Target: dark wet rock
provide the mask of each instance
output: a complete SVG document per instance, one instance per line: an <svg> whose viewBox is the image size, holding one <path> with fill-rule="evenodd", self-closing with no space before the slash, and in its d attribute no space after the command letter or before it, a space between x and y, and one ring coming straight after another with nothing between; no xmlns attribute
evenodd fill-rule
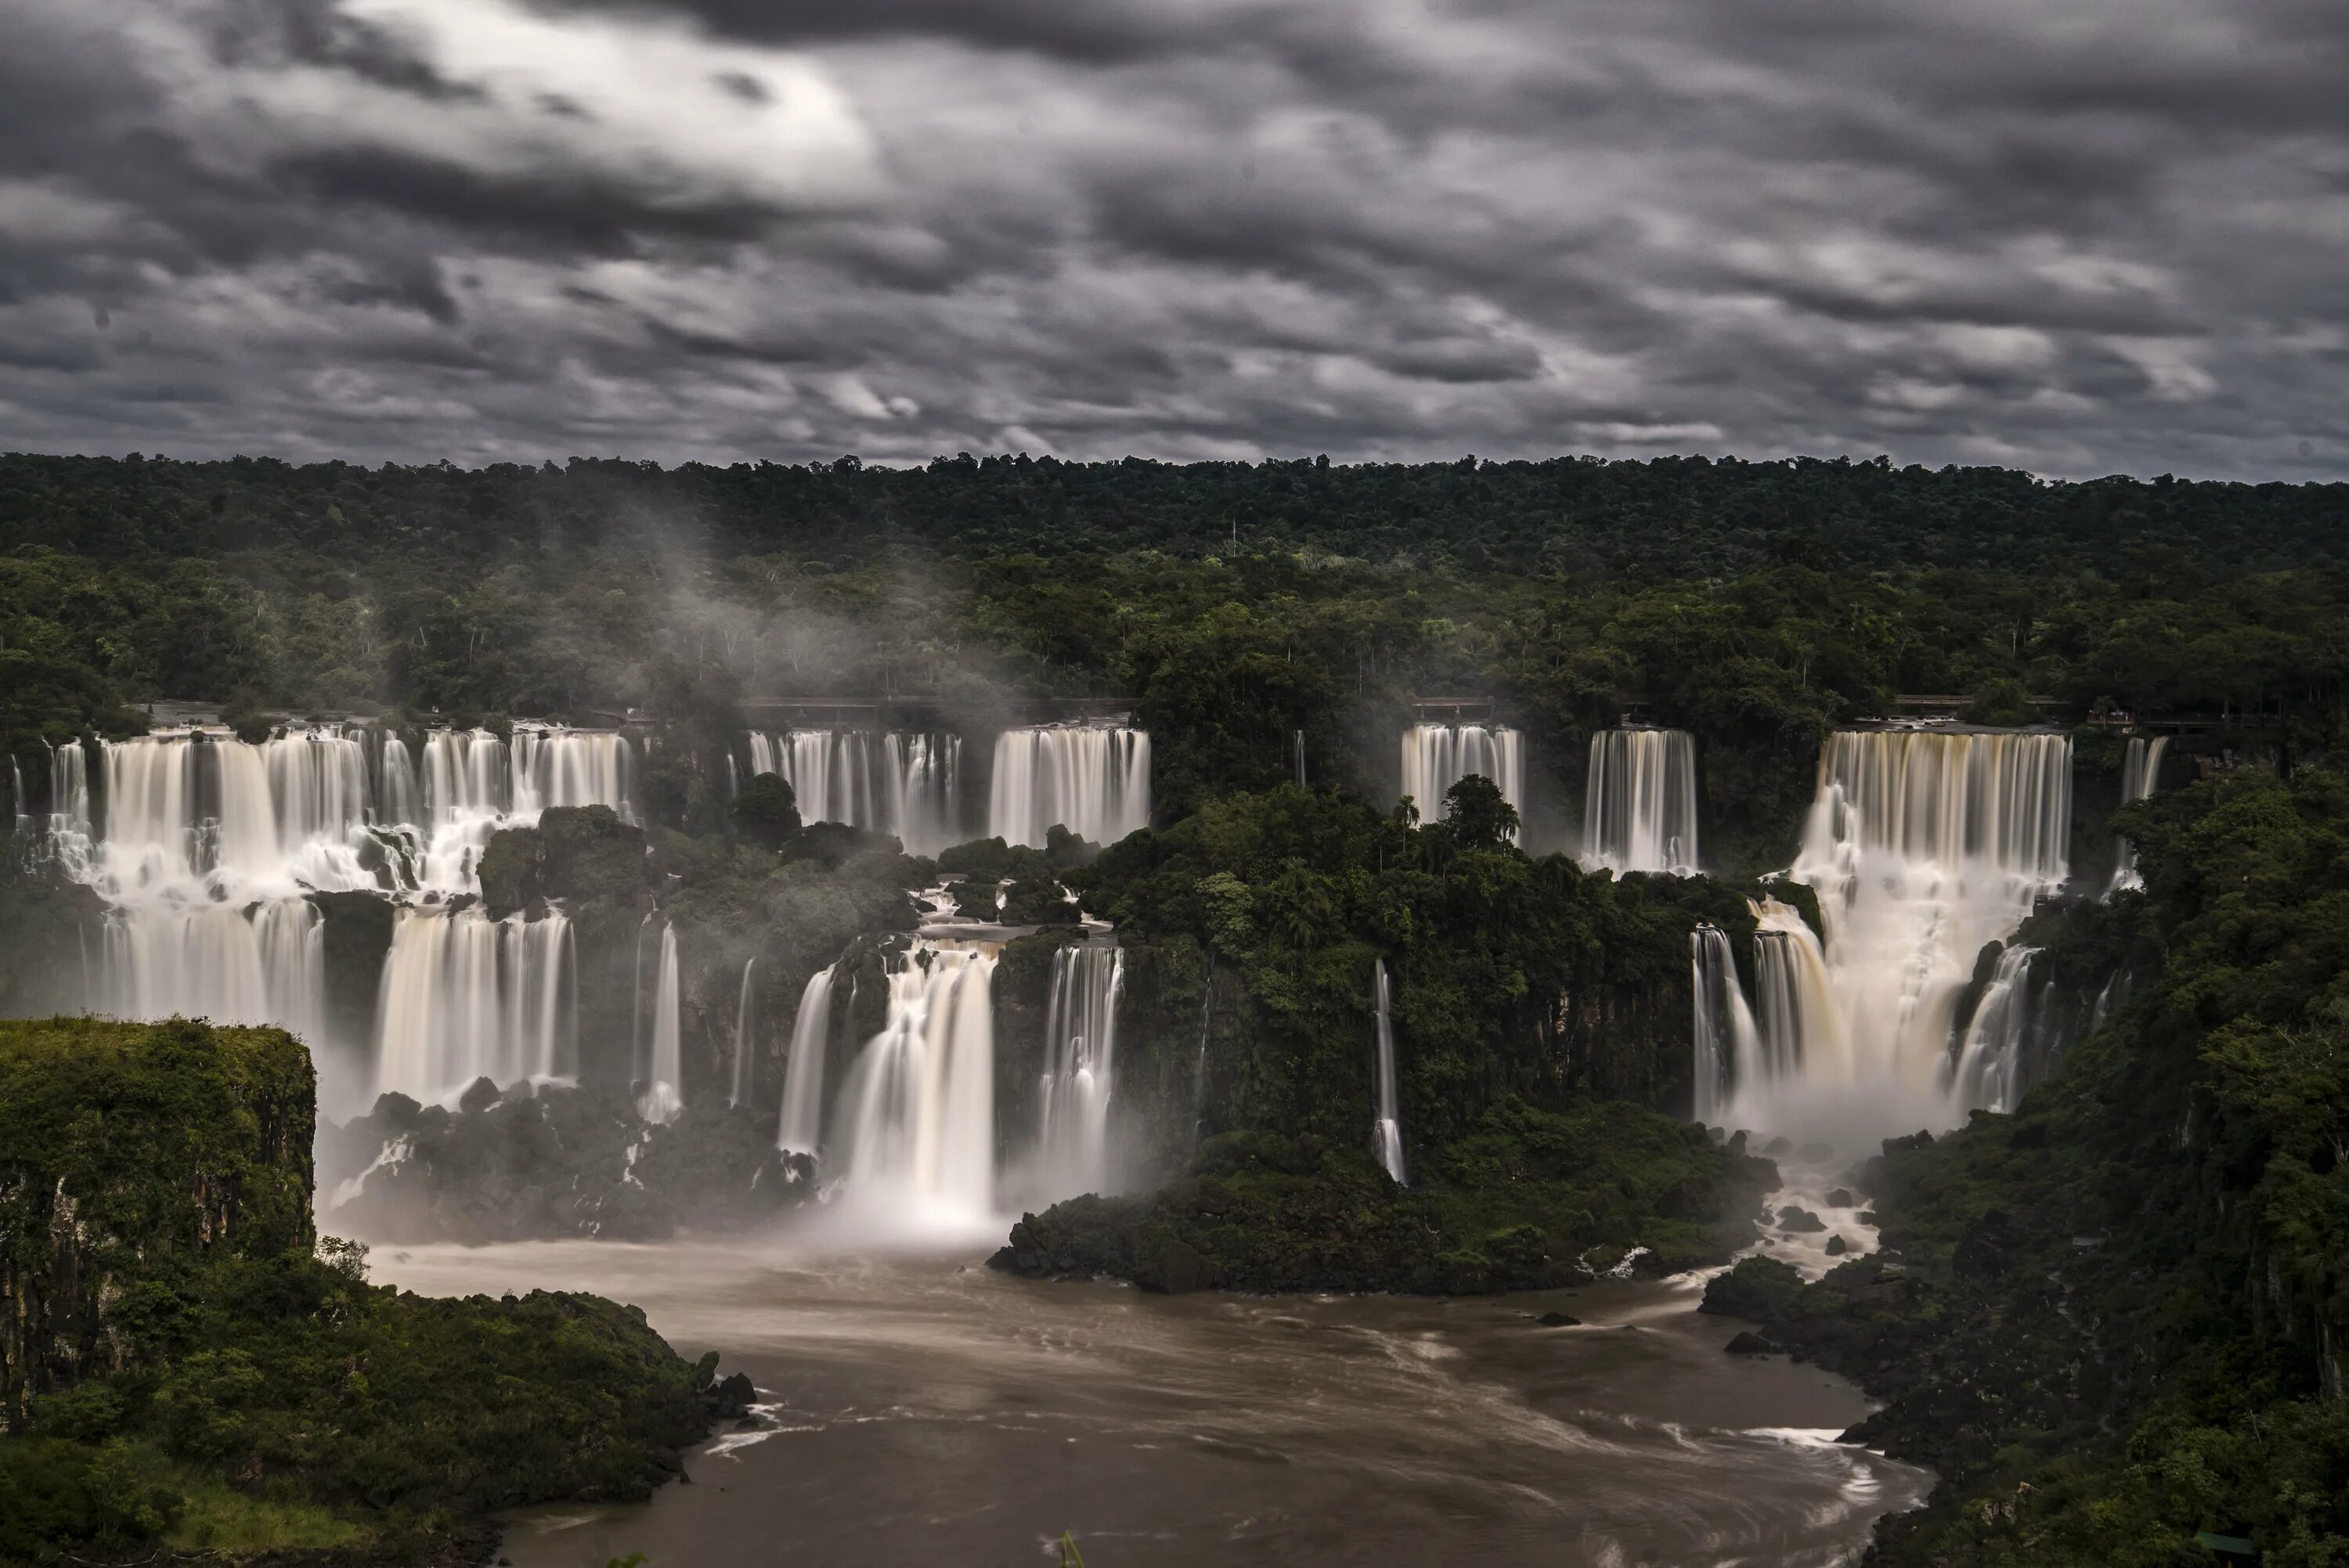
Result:
<svg viewBox="0 0 2349 1568"><path fill-rule="evenodd" d="M1857 1223L1874 1228L1878 1223L1876 1212L1871 1209L1861 1212L1856 1218Z"/></svg>
<svg viewBox="0 0 2349 1568"><path fill-rule="evenodd" d="M1793 1150L1795 1146L1790 1139L1781 1136L1771 1139L1762 1150L1765 1156L1775 1157L1785 1154Z"/></svg>
<svg viewBox="0 0 2349 1568"><path fill-rule="evenodd" d="M459 1109L465 1114L476 1114L498 1104L502 1098L500 1089L492 1079L485 1076L478 1078L464 1090L459 1100Z"/></svg>
<svg viewBox="0 0 2349 1568"><path fill-rule="evenodd" d="M1855 1202L1854 1194L1847 1188L1839 1186L1831 1190L1826 1193L1824 1201L1827 1206L1835 1208L1848 1208L1853 1206Z"/></svg>
<svg viewBox="0 0 2349 1568"><path fill-rule="evenodd" d="M2047 1147L2048 1132L2044 1122L2033 1121L2016 1127L2009 1140L2010 1148L2019 1150L2039 1150Z"/></svg>
<svg viewBox="0 0 2349 1568"><path fill-rule="evenodd" d="M1698 1311L1769 1323L1787 1310L1803 1285L1800 1272L1788 1264L1757 1256L1748 1256L1725 1274L1716 1275L1709 1282Z"/></svg>
<svg viewBox="0 0 2349 1568"><path fill-rule="evenodd" d="M703 1396L717 1417L739 1418L749 1414L756 1397L756 1388L746 1374L737 1372L719 1382Z"/></svg>
<svg viewBox="0 0 2349 1568"><path fill-rule="evenodd" d="M1823 1232L1827 1228L1825 1222L1816 1214L1796 1205L1787 1205L1778 1211L1778 1225L1781 1230L1797 1233L1812 1233Z"/></svg>
<svg viewBox="0 0 2349 1568"><path fill-rule="evenodd" d="M1728 1354L1745 1356L1763 1356L1785 1354L1784 1346L1764 1336L1752 1331L1743 1331L1736 1336L1723 1347Z"/></svg>
<svg viewBox="0 0 2349 1568"><path fill-rule="evenodd" d="M1541 1315L1535 1320L1538 1326L1547 1327L1573 1326L1581 1325L1581 1320L1559 1311L1550 1311Z"/></svg>
<svg viewBox="0 0 2349 1568"><path fill-rule="evenodd" d="M1824 1248L1826 1256L1840 1256L1851 1250L1847 1243L1839 1233L1831 1237Z"/></svg>
<svg viewBox="0 0 2349 1568"><path fill-rule="evenodd" d="M1162 1248L1155 1261L1136 1274L1135 1283L1143 1288L1169 1295L1183 1295L1214 1287L1217 1282L1214 1269L1197 1250L1182 1240L1174 1240Z"/></svg>

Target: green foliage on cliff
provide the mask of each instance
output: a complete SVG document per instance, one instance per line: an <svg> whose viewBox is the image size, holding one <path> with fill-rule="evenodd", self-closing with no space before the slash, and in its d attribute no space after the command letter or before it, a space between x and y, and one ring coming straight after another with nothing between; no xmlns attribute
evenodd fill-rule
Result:
<svg viewBox="0 0 2349 1568"><path fill-rule="evenodd" d="M580 1295L434 1301L366 1284L363 1248L314 1241L309 1219L312 1078L306 1052L282 1031L71 1020L0 1025L0 1258L8 1395L0 1440L0 1561L149 1557L156 1546L249 1550L375 1540L396 1560L420 1560L488 1509L554 1497L640 1497L675 1470L675 1450L707 1429L710 1371L678 1359L634 1310Z"/></svg>
<svg viewBox="0 0 2349 1568"><path fill-rule="evenodd" d="M1935 1464L1949 1485L1931 1511L1885 1527L1887 1563L2094 1564L2134 1568L2198 1560L2197 1532L2251 1536L2269 1564L2316 1568L2349 1559L2349 789L2337 773L2305 770L2288 781L2249 771L2127 809L2147 892L2036 923L2033 940L2067 925L2069 941L2131 962L2136 992L2011 1119L1983 1115L1950 1138L1895 1140L1874 1177L1887 1255L1847 1264L1807 1289L1752 1262L1714 1287L1723 1308L1764 1320L1775 1335L1891 1398L1859 1434Z"/></svg>
<svg viewBox="0 0 2349 1568"><path fill-rule="evenodd" d="M1751 1237L1754 1205L1777 1181L1770 1162L1726 1151L1697 1129L1622 1102L1587 1102L1562 1115L1509 1100L1495 1107L1400 1188L1374 1161L1364 1136L1343 1140L1236 1131L1206 1141L1185 1176L1147 1197L1077 1199L1022 1218L995 1265L1035 1275L1110 1274L1154 1289L1330 1290L1463 1294L1557 1285L1589 1279L1644 1248L1634 1267L1661 1274L1716 1261Z"/></svg>

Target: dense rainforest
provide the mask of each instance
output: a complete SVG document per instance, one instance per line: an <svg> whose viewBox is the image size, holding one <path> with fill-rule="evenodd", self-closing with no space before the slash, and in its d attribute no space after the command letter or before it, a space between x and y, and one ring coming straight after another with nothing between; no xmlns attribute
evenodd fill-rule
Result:
<svg viewBox="0 0 2349 1568"><path fill-rule="evenodd" d="M2015 935L2065 1022L2040 1041L2018 1111L1895 1141L1853 1170L1881 1247L1816 1281L1754 1258L1714 1282L1714 1304L1891 1401L1861 1436L1941 1471L1935 1508L1881 1532L1888 1563L2196 1563L2235 1538L2294 1568L2344 1563L2342 1347L2349 1322L2338 936L2349 692L2349 487L2096 480L1841 461L1069 464L1024 458L675 469L603 460L488 469L0 457L0 727L23 850L47 799L50 748L198 706L254 736L283 717L367 716L387 735L531 717L636 727L638 820L559 807L489 841L473 895L497 919L566 912L581 1084L530 1098L480 1085L449 1106L388 1094L318 1141L322 1192L399 1153L349 1213L397 1236L665 1235L691 1214L761 1223L807 1199L809 1166L771 1136L795 1004L829 965L843 996L831 1072L881 1027L888 975L936 882L995 890L1013 939L993 971L999 1104L1028 1124L1077 907L1115 924L1122 961L1118 1097L1141 1190L1038 1206L996 1261L1029 1276L1109 1273L1159 1289L1490 1291L1725 1262L1780 1178L1761 1147L1693 1122L1692 937L1719 932L1750 985L1764 894L1823 936L1827 919L1789 867L1832 733L1917 711L2068 737L2070 885ZM1151 820L1117 842L957 843L934 853L802 815L780 778L732 779L743 733L814 699L888 701L979 738L1024 717L1129 711L1153 744ZM197 1508L230 1509L171 1422L186 1371L160 1353L78 1394L39 1398L15 1484L68 1501L134 1471ZM1693 737L1706 875L1615 874L1576 859L1591 737L1630 717ZM322 1263L186 1274L186 1313L266 1297L315 1360L416 1310ZM95 898L16 854L0 872L0 1005L25 1012L86 959ZM1434 799L1400 803L1396 734L1432 701L1521 730L1529 773L1516 808L1474 774ZM630 1096L654 918L679 934L682 1115L645 1129ZM330 1011L365 1024L394 913L367 893L325 893L318 905ZM1391 983L1411 1184L1395 1184L1364 1144L1374 973ZM2151 801L2125 802L2124 748L2157 726L2170 738L2170 782ZM267 1494L330 1521L374 1501L324 1469ZM119 1544L182 1529L155 1515L84 1522ZM243 1440L261 1445L290 1417L256 1395ZM1982 1007L2003 950L1992 944L1962 1006ZM2141 890L2115 875L2116 831L2135 845Z"/></svg>

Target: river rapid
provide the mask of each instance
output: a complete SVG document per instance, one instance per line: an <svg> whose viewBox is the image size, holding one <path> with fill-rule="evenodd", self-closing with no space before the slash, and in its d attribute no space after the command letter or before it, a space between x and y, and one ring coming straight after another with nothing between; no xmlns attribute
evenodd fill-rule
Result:
<svg viewBox="0 0 2349 1568"><path fill-rule="evenodd" d="M429 1295L585 1289L636 1304L684 1356L714 1348L759 1387L761 1429L721 1431L687 1458L689 1484L667 1486L643 1505L540 1507L512 1517L503 1551L517 1568L595 1568L636 1551L653 1567L1057 1563L1066 1531L1091 1568L1339 1564L1826 1565L1855 1560L1877 1516L1920 1502L1930 1475L1832 1439L1871 1408L1852 1386L1809 1367L1724 1355L1737 1323L1695 1314L1701 1281L1606 1282L1574 1291L1488 1298L1156 1296L1109 1284L1037 1284L994 1274L970 1256L821 1257L744 1243L563 1243L378 1249L375 1277ZM1534 1318L1554 1309L1584 1320L1578 1327L1539 1327Z"/></svg>

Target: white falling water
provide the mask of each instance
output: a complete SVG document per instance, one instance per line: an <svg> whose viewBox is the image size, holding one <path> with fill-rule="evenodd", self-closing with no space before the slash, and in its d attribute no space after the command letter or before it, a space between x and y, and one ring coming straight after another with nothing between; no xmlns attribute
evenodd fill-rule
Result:
<svg viewBox="0 0 2349 1568"><path fill-rule="evenodd" d="M777 1136L778 1148L812 1155L820 1151L823 1132L825 1057L829 1046L833 987L837 973L837 965L819 971L811 977L803 990L794 1020Z"/></svg>
<svg viewBox="0 0 2349 1568"><path fill-rule="evenodd" d="M47 854L66 868L68 875L85 876L92 846L93 830L88 755L81 742L74 739L56 748L51 753L49 775L50 798L43 836ZM16 781L20 806L24 799L21 776Z"/></svg>
<svg viewBox="0 0 2349 1568"><path fill-rule="evenodd" d="M2160 769L2169 737L2130 738L2124 764L2121 799L2125 803L2149 799L2158 788ZM2134 844L2123 835L2118 841L2115 872L2107 893L2143 886L2137 866Z"/></svg>
<svg viewBox="0 0 2349 1568"><path fill-rule="evenodd" d="M1904 1128L1954 1124L1989 1091L1990 1077L1951 1072L1953 1015L1983 945L2009 938L2040 898L2064 882L2071 800L2071 745L2063 734L1845 733L1830 738L1821 759L1818 791L1793 878L1816 891L1826 938L1821 944L1787 905L1760 904L1754 1014L1759 1060L1735 1070L1728 1115L1744 1125L1830 1138L1866 1139Z"/></svg>
<svg viewBox="0 0 2349 1568"><path fill-rule="evenodd" d="M738 1009L734 1039L734 1060L730 1106L740 1107L750 1099L754 1086L754 1059L752 1054L751 1025L754 974L756 960L755 955L745 962L738 995Z"/></svg>
<svg viewBox="0 0 2349 1568"><path fill-rule="evenodd" d="M655 990L650 1037L650 1059L639 1104L639 1111L647 1121L665 1123L673 1120L681 1109L681 982L675 927L664 924Z"/></svg>
<svg viewBox="0 0 2349 1568"><path fill-rule="evenodd" d="M1645 872L1692 876L1698 869L1698 839L1693 741L1685 731L1639 728L1601 730L1591 737L1585 802L1584 863L1621 872Z"/></svg>
<svg viewBox="0 0 2349 1568"><path fill-rule="evenodd" d="M1445 793L1463 778L1477 774L1491 780L1512 807L1524 810L1523 736L1514 728L1485 725L1419 723L1404 730L1401 743L1402 793L1413 800L1423 821L1433 822L1443 818Z"/></svg>
<svg viewBox="0 0 2349 1568"><path fill-rule="evenodd" d="M1308 787L1309 783L1307 770L1305 733L1301 728L1293 732L1292 746L1294 781L1300 787Z"/></svg>
<svg viewBox="0 0 2349 1568"><path fill-rule="evenodd" d="M995 1185L996 1141L991 979L997 958L991 945L922 939L891 959L885 1026L862 1050L842 1089L836 1135L843 1146L842 1203L869 1226L907 1233L965 1233L990 1230L998 1222Z"/></svg>
<svg viewBox="0 0 2349 1568"><path fill-rule="evenodd" d="M2030 1021L2029 974L2039 949L2012 943L2002 950L1993 974L1982 991L1951 1067L1951 1088L1960 1104L2003 1112L2012 1110L2020 1095Z"/></svg>
<svg viewBox="0 0 2349 1568"><path fill-rule="evenodd" d="M382 737L378 769L377 798L379 820L388 823L417 824L424 821L418 778L405 741L396 734L387 733Z"/></svg>
<svg viewBox="0 0 2349 1568"><path fill-rule="evenodd" d="M1040 1083L1037 1171L1040 1196L1048 1201L1106 1190L1112 1174L1107 1146L1107 1120L1113 1088L1116 1013L1123 979L1123 953L1113 945L1063 946L1055 953L1046 1035L1046 1069Z"/></svg>
<svg viewBox="0 0 2349 1568"><path fill-rule="evenodd" d="M752 733L747 737L752 774L774 772L791 785L803 821L831 821L897 836L909 854L932 855L962 839L961 738L953 734L843 729L798 729L777 735Z"/></svg>
<svg viewBox="0 0 2349 1568"><path fill-rule="evenodd" d="M1386 1171L1398 1185L1407 1182L1407 1171L1400 1125L1388 974L1381 959L1374 962L1374 998L1378 1106L1373 1126L1373 1148Z"/></svg>
<svg viewBox="0 0 2349 1568"><path fill-rule="evenodd" d="M1151 739L1146 731L1126 725L1081 723L1009 729L997 738L989 794L988 833L1010 843L1043 848L1049 828L1060 824L1087 841L1106 845L1148 825L1151 809Z"/></svg>
<svg viewBox="0 0 2349 1568"><path fill-rule="evenodd" d="M1733 1085L1741 1075L1750 1073L1759 1056L1757 1029L1739 980L1730 937L1718 927L1702 923L1692 931L1692 985L1695 1001L1694 1032L1693 1117L1701 1122L1717 1123L1729 1102Z"/></svg>
<svg viewBox="0 0 2349 1568"><path fill-rule="evenodd" d="M502 1086L561 1079L571 1076L570 927L559 910L533 922L516 914L495 922L475 905L460 909L406 906L397 913L378 1003L376 1083L378 1092L401 1092L424 1102L450 1101L484 1077Z"/></svg>

